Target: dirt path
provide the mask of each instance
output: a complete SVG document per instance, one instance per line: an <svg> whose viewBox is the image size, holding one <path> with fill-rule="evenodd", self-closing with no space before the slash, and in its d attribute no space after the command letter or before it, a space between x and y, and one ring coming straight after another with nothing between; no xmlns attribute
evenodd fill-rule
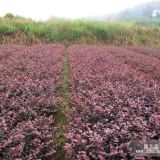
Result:
<svg viewBox="0 0 160 160"><path fill-rule="evenodd" d="M61 75L61 84L59 92L59 94L61 98L59 102L58 103L58 110L56 116L55 125L54 123L54 128L57 128L57 136L53 138L57 146L56 155L54 158L56 160L61 160L65 159L65 153L64 146L66 142L67 144L67 138L65 137L65 133L66 135L68 131L69 120L68 113L70 109L71 105L69 97L69 82L70 70L68 60L67 51L67 47L65 47L65 48L62 52L62 57L63 69Z"/></svg>

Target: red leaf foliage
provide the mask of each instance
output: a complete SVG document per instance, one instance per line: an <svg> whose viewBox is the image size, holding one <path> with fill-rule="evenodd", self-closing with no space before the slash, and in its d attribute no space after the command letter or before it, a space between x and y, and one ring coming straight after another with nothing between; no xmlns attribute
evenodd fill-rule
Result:
<svg viewBox="0 0 160 160"><path fill-rule="evenodd" d="M116 159L134 159L130 146L132 140L160 139L160 125L159 121L160 115L160 62L157 58L132 51L123 48L102 46L96 47L84 45L73 45L68 50L68 54L71 71L71 98L73 103L73 107L71 113L70 131L67 135L69 140L65 147L69 157L74 159L85 160L95 159L93 160Z"/></svg>
<svg viewBox="0 0 160 160"><path fill-rule="evenodd" d="M51 126L54 120L54 116L56 111L56 103L58 102L59 98L57 89L59 85L59 76L62 69L62 58L60 53L64 47L60 45L39 45L30 47L20 46L0 46L0 159L15 159L20 160L25 159L29 160L38 159L52 159L55 152L55 146L53 143L53 137L55 133L54 129Z"/></svg>

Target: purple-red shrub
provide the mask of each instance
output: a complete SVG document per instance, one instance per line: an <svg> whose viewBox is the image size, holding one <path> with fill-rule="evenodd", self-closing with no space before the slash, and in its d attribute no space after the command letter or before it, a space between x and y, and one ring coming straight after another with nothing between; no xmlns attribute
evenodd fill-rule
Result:
<svg viewBox="0 0 160 160"><path fill-rule="evenodd" d="M151 54L149 56L137 53L137 52L125 49L126 48L116 47L109 47L108 50L117 58L122 61L126 64L146 74L150 75L150 77L159 81L160 79L160 61L159 59L155 57ZM157 55L159 55L158 53L157 51Z"/></svg>
<svg viewBox="0 0 160 160"><path fill-rule="evenodd" d="M67 130L68 143L64 146L66 153L68 159L86 160L125 159L134 159L130 145L132 140L146 140L151 139L156 140L160 138L160 78L160 63L156 53L150 54L144 49L143 53L137 51L133 51L117 47L74 45L67 50L71 74L70 78L71 93L70 97L73 104L69 114L70 118L70 123ZM30 160L35 159L40 159L44 160L53 159L56 147L52 139L56 134L56 130L52 127L57 109L57 103L61 99L58 95L60 82L59 76L62 71L62 60L61 53L65 47L59 45L36 45L31 47L19 46L0 46L0 159Z"/></svg>
<svg viewBox="0 0 160 160"><path fill-rule="evenodd" d="M0 46L0 115L0 159L11 159L18 160L25 159L30 160L37 159L52 159L55 152L55 144L53 143L53 139L55 131L52 125L54 121L54 117L56 110L56 106L59 99L58 93L59 81L59 76L62 70L62 60L61 53L64 47L60 45L37 45L32 47L18 46Z"/></svg>
<svg viewBox="0 0 160 160"><path fill-rule="evenodd" d="M130 47L125 47L128 49L132 51L134 51L140 54L142 54L155 57L159 59L160 59L160 49L158 48L145 47L139 46L128 46Z"/></svg>
<svg viewBox="0 0 160 160"><path fill-rule="evenodd" d="M73 107L70 113L71 118L70 125L70 129L67 135L69 141L65 146L68 158L83 160L88 160L92 159L96 160L115 159L134 159L130 145L132 140L139 139L143 140L154 139L160 139L160 125L159 121L160 115L160 89L159 80L154 76L149 76L155 73L153 72L149 74L141 71L138 69L147 65L155 66L157 72L159 67L158 60L153 58L150 59L142 55L142 57L137 54L127 53L129 52L120 53L123 49L102 46L98 47L83 45L76 45L69 47L68 52L69 62L71 70L71 98L73 103ZM127 58L132 61L136 62L139 65L134 67L129 63L124 63ZM116 54L111 54L111 49L115 52L116 49ZM123 57L124 55L124 60L118 56ZM135 59L131 59L131 54L132 56ZM143 59L144 57L144 61L139 61Z"/></svg>

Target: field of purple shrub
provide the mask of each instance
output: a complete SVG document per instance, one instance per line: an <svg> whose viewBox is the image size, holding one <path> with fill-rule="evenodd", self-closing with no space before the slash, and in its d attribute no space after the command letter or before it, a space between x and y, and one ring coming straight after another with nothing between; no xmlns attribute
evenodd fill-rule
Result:
<svg viewBox="0 0 160 160"><path fill-rule="evenodd" d="M94 46L84 45L72 45L65 49L63 45L50 44L46 45L22 46L16 45L1 45L0 48L0 160L49 160L54 158L56 154L56 145L54 139L59 133L54 125L56 118L56 114L59 110L58 105L62 100L60 93L64 71L69 70L69 79L65 80L67 84L63 84L63 90L67 85L69 88L70 106L66 107L70 109L64 113L68 119L65 134L67 141L64 146L66 153L64 160L125 160L135 159L132 151L131 140L160 140L160 55L158 49L137 47ZM147 157L141 156L138 160L148 159ZM64 66L64 57L68 64ZM69 69L64 68L69 66Z"/></svg>
<svg viewBox="0 0 160 160"><path fill-rule="evenodd" d="M57 93L57 89L59 85L59 76L61 72L62 68L61 60L62 60L60 52L61 52L64 46L56 45L38 45L30 47L20 46L0 46L0 160L35 160L42 159L47 160L52 159L55 152L54 143L53 145L54 128L52 128L52 124L54 121L54 115L56 111L56 105L59 99L59 97Z"/></svg>
<svg viewBox="0 0 160 160"><path fill-rule="evenodd" d="M118 159L134 159L130 145L132 140L146 140L150 139L157 140L160 138L160 82L160 60L153 57L149 57L126 49L115 47L96 47L83 45L76 45L69 47L68 52L69 62L71 70L71 98L73 105L70 115L71 117L69 134L68 132L67 136L69 140L65 147L67 152L67 156L73 159L84 160L94 159L92 160ZM144 157L139 158L144 160Z"/></svg>

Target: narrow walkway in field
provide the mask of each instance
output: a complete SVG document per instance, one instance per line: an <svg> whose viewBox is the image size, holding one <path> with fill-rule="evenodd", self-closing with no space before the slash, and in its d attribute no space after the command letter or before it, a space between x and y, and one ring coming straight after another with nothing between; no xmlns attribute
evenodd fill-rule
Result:
<svg viewBox="0 0 160 160"><path fill-rule="evenodd" d="M61 86L59 92L59 96L60 94L61 99L59 102L57 107L58 109L56 116L56 120L54 124L54 128L55 126L58 132L56 133L58 133L56 137L54 137L54 141L57 146L57 149L56 154L54 158L56 160L61 160L65 159L65 152L63 147L67 140L64 134L67 132L67 127L69 122L67 115L67 114L69 111L70 106L69 95L69 83L68 81L70 73L68 61L67 54L67 47L64 47L66 48L62 51L63 57L62 61L63 65L63 70L61 76Z"/></svg>

